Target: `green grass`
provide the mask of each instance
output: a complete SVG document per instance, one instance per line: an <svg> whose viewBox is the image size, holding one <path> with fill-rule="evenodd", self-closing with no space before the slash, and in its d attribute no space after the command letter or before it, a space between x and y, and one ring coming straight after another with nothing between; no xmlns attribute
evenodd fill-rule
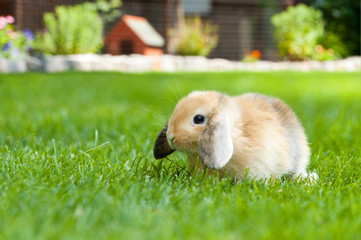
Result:
<svg viewBox="0 0 361 240"><path fill-rule="evenodd" d="M157 73L137 74L68 72L57 74L32 73L16 75L0 75L0 239L286 239L357 239L361 234L361 73L285 72L261 73L187 73L169 74ZM311 185L289 181L277 181L268 185L261 181L247 181L237 184L228 179L217 181L213 178L195 174L191 177L180 167L166 160L155 160L152 156L152 149L155 138L171 114L178 97L195 89L213 89L233 95L249 92L258 92L279 97L290 105L302 121L309 139L312 155L309 169L318 173L319 179L318 183ZM169 158L182 166L186 166L185 155L176 152Z"/></svg>

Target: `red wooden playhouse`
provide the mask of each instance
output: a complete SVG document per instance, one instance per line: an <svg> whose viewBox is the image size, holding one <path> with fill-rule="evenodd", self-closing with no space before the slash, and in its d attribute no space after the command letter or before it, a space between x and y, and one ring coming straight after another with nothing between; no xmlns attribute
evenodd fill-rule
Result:
<svg viewBox="0 0 361 240"><path fill-rule="evenodd" d="M163 54L163 49L165 42L161 35L155 30L145 18L141 17L128 15L124 15L120 21L110 30L105 39L105 43L106 51L112 55L131 54L155 55L159 55Z"/></svg>

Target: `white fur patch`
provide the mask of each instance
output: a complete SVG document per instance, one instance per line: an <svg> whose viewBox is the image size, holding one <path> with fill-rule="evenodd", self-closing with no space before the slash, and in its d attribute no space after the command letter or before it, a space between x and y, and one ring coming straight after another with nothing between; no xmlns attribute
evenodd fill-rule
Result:
<svg viewBox="0 0 361 240"><path fill-rule="evenodd" d="M233 142L231 136L231 127L230 120L224 115L223 115L218 116L220 123L222 124L219 124L215 131L214 143L213 144L215 156L214 157L214 161L215 165L214 168L219 169L225 166L231 158L233 154Z"/></svg>
<svg viewBox="0 0 361 240"><path fill-rule="evenodd" d="M194 91L190 93L189 93L188 97L192 97L201 95L205 95L206 91Z"/></svg>
<svg viewBox="0 0 361 240"><path fill-rule="evenodd" d="M231 158L233 154L233 143L231 135L231 124L229 118L224 114L217 114L211 121L207 126L205 130L200 137L199 142L199 154L200 158L204 164L208 167L212 169L219 169L223 167L228 163Z"/></svg>

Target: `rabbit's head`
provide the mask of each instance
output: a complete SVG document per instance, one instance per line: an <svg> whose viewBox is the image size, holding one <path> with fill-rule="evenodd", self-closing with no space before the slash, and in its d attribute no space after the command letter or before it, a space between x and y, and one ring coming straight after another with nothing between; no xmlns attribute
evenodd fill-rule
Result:
<svg viewBox="0 0 361 240"><path fill-rule="evenodd" d="M159 134L154 147L154 154L155 158L163 158L177 150L191 154L198 154L202 162L208 167L216 169L223 167L229 160L233 153L233 144L231 136L231 130L233 123L232 116L233 106L231 98L226 95L217 92L209 91L204 92L196 91L191 93L186 97L179 101L170 119L167 124Z"/></svg>

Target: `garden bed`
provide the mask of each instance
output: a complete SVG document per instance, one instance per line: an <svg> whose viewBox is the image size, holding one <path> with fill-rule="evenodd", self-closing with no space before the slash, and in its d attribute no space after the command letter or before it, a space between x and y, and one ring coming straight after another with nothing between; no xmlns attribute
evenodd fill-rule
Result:
<svg viewBox="0 0 361 240"><path fill-rule="evenodd" d="M0 72L6 73L15 72L40 71L49 72L58 72L71 70L82 71L108 71L131 72L138 72L161 71L167 72L186 71L266 71L285 70L308 71L361 71L361 57L350 57L345 59L333 61L313 61L293 62L285 61L281 62L259 61L251 63L247 62L233 61L222 59L209 59L204 57L194 56L182 56L166 55L158 56L126 55L114 56L108 55L86 54L79 54L81 55L49 56L41 58L30 57L22 60L14 60L0 59Z"/></svg>

